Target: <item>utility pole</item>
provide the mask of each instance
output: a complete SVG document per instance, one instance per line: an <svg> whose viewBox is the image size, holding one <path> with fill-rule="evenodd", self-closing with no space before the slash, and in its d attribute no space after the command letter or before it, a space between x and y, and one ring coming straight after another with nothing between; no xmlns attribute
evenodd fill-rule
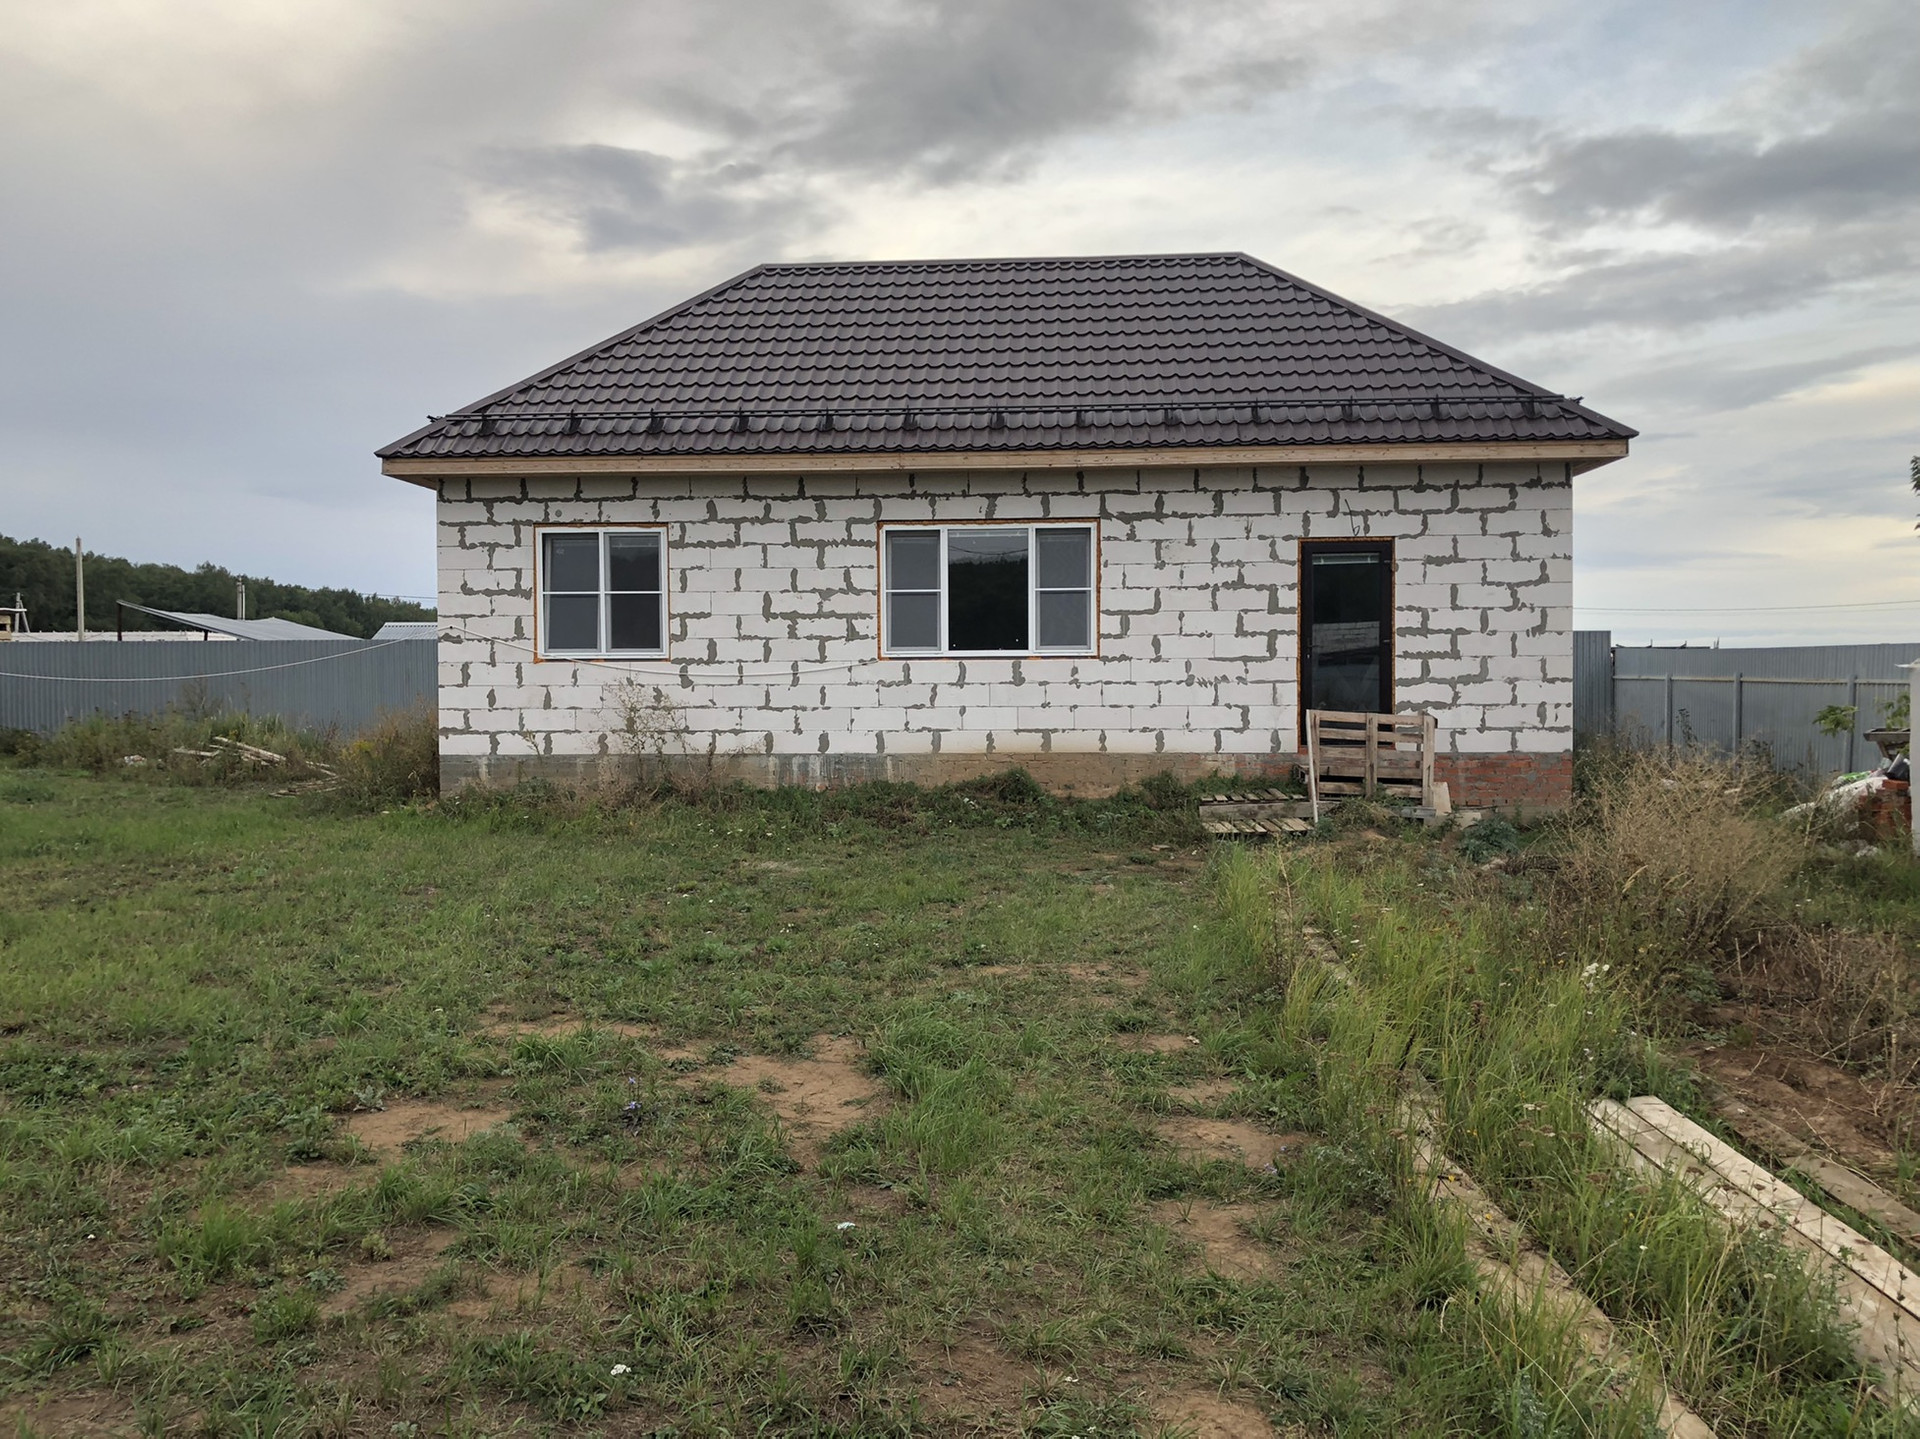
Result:
<svg viewBox="0 0 1920 1439"><path fill-rule="evenodd" d="M243 621L247 618L246 594L244 580L236 577L236 619Z"/></svg>
<svg viewBox="0 0 1920 1439"><path fill-rule="evenodd" d="M86 638L84 574L82 539L77 535L74 548L76 591L76 636L78 641L84 642Z"/></svg>

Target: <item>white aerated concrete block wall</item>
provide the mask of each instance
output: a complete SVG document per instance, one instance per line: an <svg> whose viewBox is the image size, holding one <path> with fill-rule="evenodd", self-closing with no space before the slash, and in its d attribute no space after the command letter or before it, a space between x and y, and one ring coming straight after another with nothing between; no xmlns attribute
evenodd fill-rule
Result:
<svg viewBox="0 0 1920 1439"><path fill-rule="evenodd" d="M1091 784L1105 755L1115 776L1170 768L1254 773L1291 759L1297 749L1298 541L1304 538L1392 538L1396 543L1397 707L1435 711L1445 747L1456 754L1563 754L1571 749L1571 488L1562 464L1457 464L1184 468L446 481L439 507L442 750L450 781L582 768L623 753L614 689L629 677L666 694L685 748L766 780L938 776L942 759L1009 764L1086 755ZM952 660L878 658L877 526L886 521L1091 520L1099 525L1099 656ZM665 524L671 580L666 661L541 661L534 655L533 534L540 523Z"/></svg>

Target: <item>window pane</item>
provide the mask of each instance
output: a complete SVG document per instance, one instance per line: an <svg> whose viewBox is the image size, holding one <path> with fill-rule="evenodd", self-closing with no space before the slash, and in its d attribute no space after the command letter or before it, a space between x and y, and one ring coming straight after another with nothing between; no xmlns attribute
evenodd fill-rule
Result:
<svg viewBox="0 0 1920 1439"><path fill-rule="evenodd" d="M935 590L939 588L938 570L940 537L937 530L889 531L887 537L887 587L891 590Z"/></svg>
<svg viewBox="0 0 1920 1439"><path fill-rule="evenodd" d="M1376 553L1338 553L1311 556L1312 652L1326 662L1359 651L1371 651L1382 642L1383 611L1382 556Z"/></svg>
<svg viewBox="0 0 1920 1439"><path fill-rule="evenodd" d="M1026 529L951 530L948 534L948 647L955 651L1026 651L1029 591Z"/></svg>
<svg viewBox="0 0 1920 1439"><path fill-rule="evenodd" d="M1311 708L1363 712L1375 712L1381 705L1382 673L1378 651L1374 650L1327 656L1316 654L1313 659L1309 688Z"/></svg>
<svg viewBox="0 0 1920 1439"><path fill-rule="evenodd" d="M543 577L544 588L549 592L572 591L598 591L600 583L599 534L550 534L545 537L546 550Z"/></svg>
<svg viewBox="0 0 1920 1439"><path fill-rule="evenodd" d="M659 591L661 587L661 537L656 533L615 533L608 536L609 591Z"/></svg>
<svg viewBox="0 0 1920 1439"><path fill-rule="evenodd" d="M657 594L614 594L609 597L610 650L657 650L661 648L661 598Z"/></svg>
<svg viewBox="0 0 1920 1439"><path fill-rule="evenodd" d="M888 600L889 631L888 644L892 649L922 649L933 650L938 648L938 595L930 593L890 594Z"/></svg>
<svg viewBox="0 0 1920 1439"><path fill-rule="evenodd" d="M1037 589L1074 589L1090 587L1091 533L1085 529L1041 529L1037 531L1036 547Z"/></svg>
<svg viewBox="0 0 1920 1439"><path fill-rule="evenodd" d="M1086 591L1055 591L1039 593L1036 597L1040 648L1086 648L1090 646L1090 593Z"/></svg>
<svg viewBox="0 0 1920 1439"><path fill-rule="evenodd" d="M595 595L554 595L549 597L545 646L548 650L594 650L599 648L599 597Z"/></svg>

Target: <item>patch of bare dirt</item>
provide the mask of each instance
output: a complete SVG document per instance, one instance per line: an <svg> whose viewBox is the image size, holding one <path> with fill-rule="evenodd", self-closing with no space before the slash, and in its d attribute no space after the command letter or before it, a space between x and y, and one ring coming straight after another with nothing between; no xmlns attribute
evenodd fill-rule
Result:
<svg viewBox="0 0 1920 1439"><path fill-rule="evenodd" d="M790 1135L796 1160L808 1167L817 1161L821 1147L830 1136L859 1122L884 1093L878 1082L859 1067L862 1047L853 1039L822 1035L813 1039L814 1057L741 1055L722 1069L701 1071L701 1077L716 1078L730 1086L752 1089L772 1109Z"/></svg>
<svg viewBox="0 0 1920 1439"><path fill-rule="evenodd" d="M1115 1047L1132 1052L1158 1054L1182 1053L1199 1048L1200 1042L1197 1036L1176 1034L1119 1033L1113 1036L1112 1041Z"/></svg>
<svg viewBox="0 0 1920 1439"><path fill-rule="evenodd" d="M1243 1226L1253 1221L1259 1212L1250 1205L1219 1205L1204 1199L1159 1201L1150 1208L1151 1215L1178 1238L1201 1249L1208 1268L1222 1277L1239 1280L1270 1278L1279 1268L1273 1248L1247 1233Z"/></svg>
<svg viewBox="0 0 1920 1439"><path fill-rule="evenodd" d="M322 1162L290 1164L268 1181L268 1192L273 1200L314 1198L336 1193L352 1185L363 1172L358 1166Z"/></svg>
<svg viewBox="0 0 1920 1439"><path fill-rule="evenodd" d="M329 1316L348 1313L366 1301L383 1294L403 1294L419 1287L431 1273L443 1255L460 1237L458 1231L436 1229L402 1236L393 1240L391 1258L356 1265L347 1275L344 1286L328 1298L321 1308Z"/></svg>
<svg viewBox="0 0 1920 1439"><path fill-rule="evenodd" d="M518 1018L500 1007L489 1011L479 1032L494 1038L511 1039L529 1036L552 1038L567 1036L591 1029L652 1043L660 1037L657 1026L633 1022L586 1018L564 1011L539 1018Z"/></svg>
<svg viewBox="0 0 1920 1439"><path fill-rule="evenodd" d="M962 1335L950 1346L924 1356L917 1366L923 1377L922 1394L928 1408L936 1417L969 1416L984 1419L1017 1415L1023 1407L1028 1389L1034 1386L1035 1375L1032 1366L1008 1355L991 1342L978 1336Z"/></svg>
<svg viewBox="0 0 1920 1439"><path fill-rule="evenodd" d="M81 1394L55 1397L35 1396L0 1402L0 1429L7 1433L71 1436L109 1436L138 1435L141 1431L131 1400L118 1394Z"/></svg>
<svg viewBox="0 0 1920 1439"><path fill-rule="evenodd" d="M1244 1119L1216 1119L1186 1116L1173 1116L1162 1120L1155 1126L1161 1135L1185 1156L1200 1160L1222 1159L1255 1168L1280 1163L1312 1141L1310 1136L1299 1134L1275 1135Z"/></svg>
<svg viewBox="0 0 1920 1439"><path fill-rule="evenodd" d="M1158 1397L1153 1402L1153 1413L1158 1420L1184 1439L1269 1439L1275 1432L1266 1416L1252 1405L1223 1398L1209 1390L1186 1390ZM1303 1430L1290 1426L1286 1434L1301 1434Z"/></svg>
<svg viewBox="0 0 1920 1439"><path fill-rule="evenodd" d="M1145 988L1149 978L1146 971L1134 965L1122 963L1078 962L1065 965L1062 972L1075 987L1076 993L1112 1004Z"/></svg>
<svg viewBox="0 0 1920 1439"><path fill-rule="evenodd" d="M897 1217L908 1212L911 1206L908 1196L902 1190L876 1185L857 1184L848 1187L847 1198L851 1212L859 1216Z"/></svg>
<svg viewBox="0 0 1920 1439"><path fill-rule="evenodd" d="M550 1304L592 1292L592 1277L582 1266L565 1264L544 1272L490 1272L477 1292L463 1296L447 1304L446 1312L455 1317L468 1320L534 1312Z"/></svg>
<svg viewBox="0 0 1920 1439"><path fill-rule="evenodd" d="M1173 1102L1188 1108L1210 1108L1234 1093L1238 1086L1236 1081L1224 1078L1211 1078L1171 1088L1168 1093Z"/></svg>
<svg viewBox="0 0 1920 1439"><path fill-rule="evenodd" d="M1864 1079L1813 1057L1792 1050L1694 1043L1681 1049L1696 1061L1724 1104L1752 1110L1810 1147L1871 1171L1888 1175L1896 1166L1891 1141L1912 1119L1913 1095L1903 1087Z"/></svg>
<svg viewBox="0 0 1920 1439"><path fill-rule="evenodd" d="M381 1154L397 1154L407 1142L430 1137L456 1143L509 1120L513 1108L494 1099L495 1090L472 1100L404 1099L393 1101L382 1110L350 1114L345 1121L347 1130L369 1148Z"/></svg>

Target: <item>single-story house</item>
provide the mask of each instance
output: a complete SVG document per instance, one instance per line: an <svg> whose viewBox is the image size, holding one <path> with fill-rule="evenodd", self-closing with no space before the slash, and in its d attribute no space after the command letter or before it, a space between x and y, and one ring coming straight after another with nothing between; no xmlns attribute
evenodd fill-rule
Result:
<svg viewBox="0 0 1920 1439"><path fill-rule="evenodd" d="M1438 718L1439 773L1459 803L1538 809L1565 803L1572 783L1571 497L1574 476L1626 454L1632 429L1241 253L1134 257L761 265L380 449L385 473L438 491L441 746L446 784L582 775L640 752L670 754L752 782L826 784L881 778L940 783L1018 764L1058 791L1096 794L1154 773L1272 775L1295 764L1305 708L1430 711Z"/></svg>

